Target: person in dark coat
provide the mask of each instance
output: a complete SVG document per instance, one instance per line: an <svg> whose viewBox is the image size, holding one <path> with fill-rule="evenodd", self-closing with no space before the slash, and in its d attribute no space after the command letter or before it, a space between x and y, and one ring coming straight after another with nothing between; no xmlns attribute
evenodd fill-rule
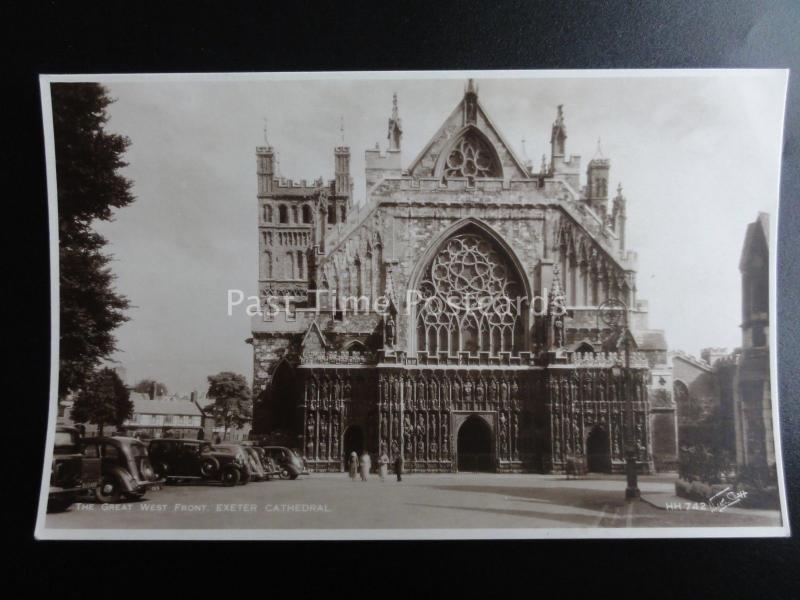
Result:
<svg viewBox="0 0 800 600"><path fill-rule="evenodd" d="M394 467L397 481L399 482L402 481L403 465L403 460L402 456L398 454L394 462Z"/></svg>

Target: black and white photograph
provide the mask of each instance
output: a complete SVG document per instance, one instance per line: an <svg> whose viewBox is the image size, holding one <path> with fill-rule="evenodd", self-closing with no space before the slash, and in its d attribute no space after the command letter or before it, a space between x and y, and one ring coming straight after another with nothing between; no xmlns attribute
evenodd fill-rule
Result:
<svg viewBox="0 0 800 600"><path fill-rule="evenodd" d="M41 75L49 205L52 348L50 410L36 536L40 539L376 539L788 537L789 531L780 435L775 334L777 219L788 70L679 70L417 71L180 74Z"/></svg>

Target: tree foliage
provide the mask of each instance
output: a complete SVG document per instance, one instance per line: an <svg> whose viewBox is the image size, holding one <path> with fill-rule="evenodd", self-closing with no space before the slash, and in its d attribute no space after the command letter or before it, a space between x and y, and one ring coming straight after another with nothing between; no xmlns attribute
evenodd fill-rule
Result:
<svg viewBox="0 0 800 600"><path fill-rule="evenodd" d="M133 388L134 392L149 394L152 394L155 390L155 396L164 396L169 393L166 385L153 379L145 378L136 383Z"/></svg>
<svg viewBox="0 0 800 600"><path fill-rule="evenodd" d="M240 428L252 418L252 411L251 390L244 376L233 372L222 372L208 377L209 386L207 396L215 401L204 409L211 413L215 419L216 423L223 423L225 437L230 427Z"/></svg>
<svg viewBox="0 0 800 600"><path fill-rule="evenodd" d="M60 354L59 393L61 397L81 389L101 362L116 350L116 339L111 332L127 319L123 312L129 307L128 300L114 291L114 276L109 267L110 257L102 252L107 241L91 228L94 220L110 220L114 210L129 205L134 199L131 190L132 183L118 172L126 165L122 157L130 142L127 137L107 132L104 127L108 120L106 109L111 102L104 87L95 83L56 83L51 85L56 160L59 234L60 295Z"/></svg>
<svg viewBox="0 0 800 600"><path fill-rule="evenodd" d="M133 403L130 399L130 392L114 370L104 368L93 374L84 384L76 398L71 413L72 420L78 423L88 423L96 424L100 435L102 435L104 426L109 424L120 428L125 421L133 415Z"/></svg>

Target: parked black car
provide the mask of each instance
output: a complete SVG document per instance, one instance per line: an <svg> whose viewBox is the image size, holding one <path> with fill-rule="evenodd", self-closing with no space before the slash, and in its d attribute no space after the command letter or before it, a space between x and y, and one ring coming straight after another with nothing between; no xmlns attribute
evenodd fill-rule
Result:
<svg viewBox="0 0 800 600"><path fill-rule="evenodd" d="M308 471L304 464L303 460L293 451L287 447L279 446L261 446L265 451L275 462L280 470L280 477L283 479L296 479L302 474L308 474Z"/></svg>
<svg viewBox="0 0 800 600"><path fill-rule="evenodd" d="M241 445L231 442L212 445L211 451L218 454L233 456L235 461L243 467L239 482L242 486L252 480L255 481L261 480L263 471L259 462L254 459Z"/></svg>
<svg viewBox="0 0 800 600"><path fill-rule="evenodd" d="M96 456L84 455L78 430L74 428L60 426L56 429L47 508L48 512L60 512L66 510L77 500L88 492L95 489L100 479L101 469L100 459Z"/></svg>
<svg viewBox="0 0 800 600"><path fill-rule="evenodd" d="M249 481L249 471L242 453L233 453L214 448L210 443L199 440L162 438L150 440L149 452L156 474L168 482L184 480L197 480L218 481L228 487Z"/></svg>
<svg viewBox="0 0 800 600"><path fill-rule="evenodd" d="M98 501L110 503L117 502L121 499L139 499L150 489L161 484L165 481L157 476L149 460L147 447L138 439L129 437L114 436L87 438L83 440L84 457L89 455L99 457L101 462L101 478L95 489L95 495Z"/></svg>
<svg viewBox="0 0 800 600"><path fill-rule="evenodd" d="M261 480L270 480L274 477L279 476L281 471L274 460L270 457L264 449L256 445L251 441L246 441L241 443L242 448L252 456L254 460L258 462L260 475Z"/></svg>

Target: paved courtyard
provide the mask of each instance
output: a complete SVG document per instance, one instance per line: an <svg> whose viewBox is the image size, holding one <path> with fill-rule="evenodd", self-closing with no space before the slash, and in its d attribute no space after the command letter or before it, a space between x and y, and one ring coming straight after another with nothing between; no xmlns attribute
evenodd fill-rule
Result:
<svg viewBox="0 0 800 600"><path fill-rule="evenodd" d="M142 501L112 505L89 503L75 505L66 513L47 515L47 528L174 529L298 529L567 528L779 526L781 517L777 511L750 510L734 507L722 512L687 508L664 510L664 500L672 499L674 476L643 476L640 481L643 500L626 503L623 497L624 479L619 476L595 476L569 481L562 476L551 475L455 474L408 474L400 484L392 478L382 482L374 475L366 482L352 481L344 474L313 474L294 481L257 482L231 488L212 485L170 485L151 492Z"/></svg>

